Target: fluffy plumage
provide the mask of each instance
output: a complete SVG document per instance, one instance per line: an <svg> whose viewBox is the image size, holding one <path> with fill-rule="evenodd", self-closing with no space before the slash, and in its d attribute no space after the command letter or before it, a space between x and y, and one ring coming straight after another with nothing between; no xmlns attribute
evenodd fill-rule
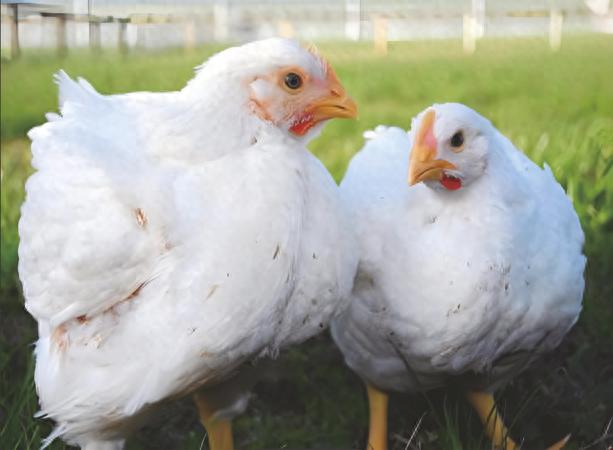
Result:
<svg viewBox="0 0 613 450"><path fill-rule="evenodd" d="M542 170L519 151L484 118L462 104L442 104L433 106L413 119L410 133L398 128L379 128L367 136L371 138L353 159L341 184L342 197L350 208L360 247L360 263L349 309L332 326L334 339L344 354L347 364L369 383L383 390L416 392L454 381L469 389L491 390L525 367L534 357L557 346L579 316L584 286L583 272L586 260L582 252L584 237L575 210L547 165ZM459 131L463 133L463 145L454 148L452 138ZM411 154L411 147L421 147L419 156ZM444 184L447 179L455 180L453 185L451 189ZM431 128L423 122L434 119ZM408 177L417 183L409 186Z"/></svg>
<svg viewBox="0 0 613 450"><path fill-rule="evenodd" d="M58 422L50 438L59 437L89 449L121 448L124 436L154 404L224 379L244 361L266 355L275 355L280 348L316 334L343 305L351 286L356 260L336 185L322 164L305 149L306 140L289 130L298 116L327 95L340 105L338 113L317 119L351 115L342 108L355 108L336 80L330 80L333 72L320 57L285 39L272 39L230 49L212 57L182 91L167 93L137 93L101 96L84 79L77 82L59 73L61 116L49 115L50 122L31 131L34 173L28 180L20 224L19 270L28 309L40 326L35 377L42 414ZM277 83L269 82L265 106L254 107L264 94L254 93L252 85L289 67L299 67L306 75L304 95L283 94Z"/></svg>

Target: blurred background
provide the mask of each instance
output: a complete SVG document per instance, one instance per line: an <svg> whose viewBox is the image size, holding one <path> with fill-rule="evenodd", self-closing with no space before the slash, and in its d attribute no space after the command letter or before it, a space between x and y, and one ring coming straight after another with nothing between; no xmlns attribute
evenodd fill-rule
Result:
<svg viewBox="0 0 613 450"><path fill-rule="evenodd" d="M180 89L208 56L230 45L278 34L317 44L361 108L358 121L332 121L310 147L339 182L352 155L363 145L362 132L382 123L407 128L413 116L434 102L459 101L471 106L489 119L537 164L548 163L574 203L586 235L587 287L581 319L559 348L517 378L498 395L513 436L525 442L522 448L539 450L568 433L574 434L568 449L611 450L613 443L613 58L613 6L610 0L509 1L499 0L279 0L121 1L117 0L31 1L2 0L1 11L0 372L0 449L37 449L52 424L33 417L38 408L33 379L32 343L37 339L35 323L25 311L17 273L18 221L26 177L31 173L28 129L44 121L44 112L57 110L57 90L51 75L61 67L73 76L85 76L102 94L141 90L158 91ZM268 376L256 387L247 413L236 421L236 448L365 448L367 419L366 399L360 380L347 369L326 333L282 354L279 367L264 371ZM452 386L423 396L393 396L390 414L390 448L395 449L487 450L478 419ZM204 433L189 399L172 403L129 441L127 449L205 449ZM57 441L50 449L66 448Z"/></svg>
<svg viewBox="0 0 613 450"><path fill-rule="evenodd" d="M13 55L17 55L20 48L56 48L60 54L68 49L89 46L93 48L145 49L167 47L191 47L210 42L246 41L277 35L313 40L375 41L380 51L384 51L386 41L399 41L463 37L465 51L474 51L475 40L486 36L533 36L548 35L551 48L560 48L562 32L613 32L613 16L609 0L543 0L539 1L463 0L412 1L408 0L186 0L181 1L153 0L2 0L3 7L2 48L10 46Z"/></svg>

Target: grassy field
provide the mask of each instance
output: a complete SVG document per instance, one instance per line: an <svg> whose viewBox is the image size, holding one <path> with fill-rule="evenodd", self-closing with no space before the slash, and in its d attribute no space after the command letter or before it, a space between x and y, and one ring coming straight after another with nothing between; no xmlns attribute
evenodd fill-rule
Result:
<svg viewBox="0 0 613 450"><path fill-rule="evenodd" d="M606 449L613 441L605 430L613 415L613 59L613 38L605 36L566 37L559 52L551 53L544 39L483 40L472 57L462 54L460 41L423 42L392 44L388 56L376 56L367 44L322 44L319 49L327 55L361 108L359 121L333 121L311 148L339 181L351 156L362 146L362 132L380 123L407 126L412 116L433 102L460 101L480 111L539 164L546 160L573 200L585 231L588 260L585 306L581 319L559 349L523 374L498 395L513 436L526 438L524 448L537 450L572 431L571 449ZM179 50L125 55L107 52L96 56L75 52L62 61L48 53L27 53L18 62L1 62L1 136L2 142L0 315L0 449L35 449L52 425L32 418L38 406L32 380L32 344L36 335L35 324L25 312L16 270L18 241L17 226L24 182L29 173L29 144L25 136L29 128L44 121L43 113L57 109L57 93L51 78L53 72L62 67L70 74L84 76L104 94L138 90L168 90L180 88L191 76L192 69L216 49L204 48L188 53ZM313 447L364 448L366 432L366 402L359 379L344 367L340 356L326 336L318 337L284 354L276 382L264 382L256 387L248 412L236 421L237 448L304 448ZM455 390L451 388L419 397L394 396L392 400L390 432L392 448L472 450L488 448L477 419ZM129 441L128 449L198 449L205 436L188 399L171 405ZM66 448L57 441L51 449Z"/></svg>

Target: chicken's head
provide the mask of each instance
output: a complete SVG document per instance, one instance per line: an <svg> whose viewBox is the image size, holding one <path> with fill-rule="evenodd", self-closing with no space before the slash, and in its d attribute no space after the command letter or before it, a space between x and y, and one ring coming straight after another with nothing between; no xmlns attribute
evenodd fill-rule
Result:
<svg viewBox="0 0 613 450"><path fill-rule="evenodd" d="M337 117L344 118L355 118L357 111L356 104L347 94L329 64L313 54L307 65L289 65L277 68L269 73L255 78L250 85L251 92L250 99L253 110L261 119L270 121L297 136L302 136L306 134L315 126L331 118Z"/></svg>
<svg viewBox="0 0 613 450"><path fill-rule="evenodd" d="M487 165L490 137L493 128L489 122L471 109L461 104L447 103L449 104L434 105L421 113L414 120L411 128L412 148L410 156L408 181L410 186L422 182L434 189L457 190L466 186L484 173Z"/></svg>
<svg viewBox="0 0 613 450"><path fill-rule="evenodd" d="M273 125L294 137L312 136L311 130L321 128L317 126L332 118L355 118L357 114L357 105L346 92L329 63L312 48L305 48L294 40L279 38L273 38L254 42L225 50L216 55L204 64L198 76L193 80L193 84L211 87L213 82L221 90L235 90L227 95L227 102L238 102L242 107L244 112L259 120ZM222 86L220 80L226 80Z"/></svg>

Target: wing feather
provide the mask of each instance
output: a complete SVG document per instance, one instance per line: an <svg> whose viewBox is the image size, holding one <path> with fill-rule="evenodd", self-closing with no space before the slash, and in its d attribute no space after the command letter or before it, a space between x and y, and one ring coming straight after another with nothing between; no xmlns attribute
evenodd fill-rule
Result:
<svg viewBox="0 0 613 450"><path fill-rule="evenodd" d="M63 71L56 76L60 89L61 116L51 116L51 121L30 131L35 172L26 183L26 197L19 226L21 241L19 251L19 271L26 299L26 307L35 318L57 324L79 316L96 314L125 299L154 275L162 246L157 204L164 200L153 187L157 186L155 170L139 150L138 138L129 129L132 118L98 93L86 81L74 82Z"/></svg>

